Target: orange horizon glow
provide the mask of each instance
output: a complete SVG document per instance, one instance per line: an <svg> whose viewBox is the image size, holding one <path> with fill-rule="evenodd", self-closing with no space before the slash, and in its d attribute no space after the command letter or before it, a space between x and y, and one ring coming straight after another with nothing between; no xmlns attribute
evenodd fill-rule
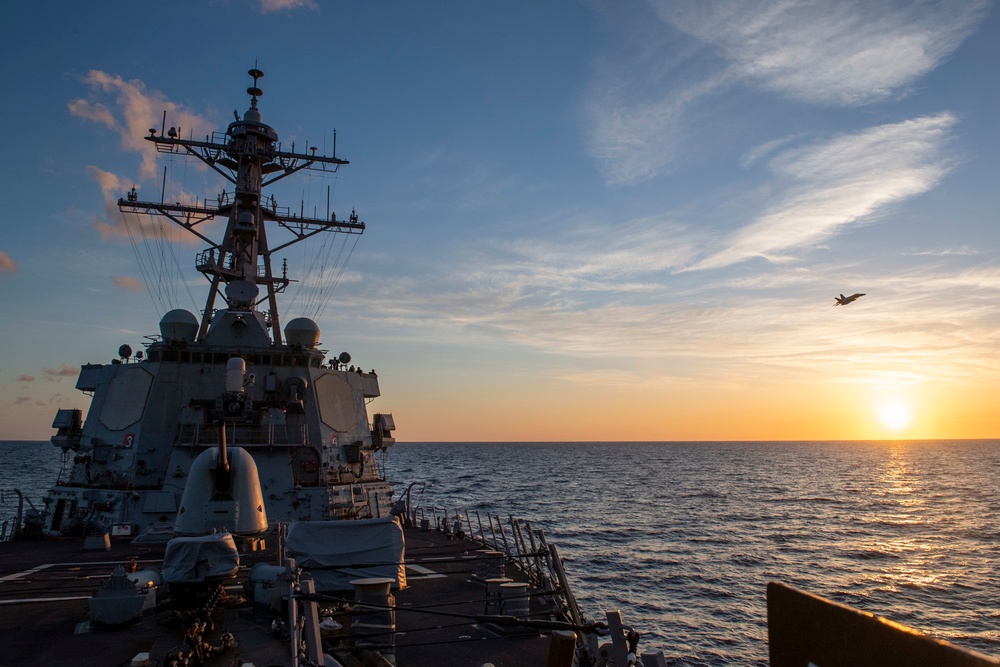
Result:
<svg viewBox="0 0 1000 667"><path fill-rule="evenodd" d="M474 374L463 371L460 377L437 378L432 387L419 372L394 378L388 371L383 377L382 395L368 411L394 413L398 442L532 442L825 441L981 440L1000 439L1000 425L992 398L999 392L979 387L924 383L897 384L872 382L802 383L695 382L674 379L633 386L575 382L549 374ZM46 441L54 432L49 428L57 407L87 408L89 397L67 393L61 405L29 404L0 416L0 439Z"/></svg>
<svg viewBox="0 0 1000 667"><path fill-rule="evenodd" d="M602 395L599 400L568 390L546 394L544 401L529 401L517 393L491 395L471 392L418 397L393 410L398 427L397 440L417 442L640 442L701 441L828 441L965 440L995 440L1000 434L994 408L985 394L969 389L947 389L937 393L915 388L857 390L852 387L794 387L781 396L776 389L745 393L742 388L673 390L654 403L635 393ZM441 422L440 400L453 408L445 420ZM491 408L484 411L477 401Z"/></svg>

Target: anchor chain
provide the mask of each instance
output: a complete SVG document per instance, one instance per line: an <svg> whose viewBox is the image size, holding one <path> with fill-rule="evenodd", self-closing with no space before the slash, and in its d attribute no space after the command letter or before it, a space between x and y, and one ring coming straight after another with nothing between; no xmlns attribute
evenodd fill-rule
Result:
<svg viewBox="0 0 1000 667"><path fill-rule="evenodd" d="M201 609L176 614L176 618L184 620L194 617L192 623L185 632L183 643L166 654L164 661L165 667L184 667L203 664L205 660L238 645L231 632L223 632L218 643L211 644L205 637L216 629L211 616L224 592L221 584L210 595Z"/></svg>

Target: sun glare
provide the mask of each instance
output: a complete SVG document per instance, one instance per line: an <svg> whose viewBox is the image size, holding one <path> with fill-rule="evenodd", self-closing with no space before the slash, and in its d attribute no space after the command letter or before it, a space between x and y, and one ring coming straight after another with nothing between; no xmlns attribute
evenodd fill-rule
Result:
<svg viewBox="0 0 1000 667"><path fill-rule="evenodd" d="M882 404L878 413L878 420L882 426L888 430L896 432L904 429L910 425L912 421L912 411L909 405L896 401Z"/></svg>

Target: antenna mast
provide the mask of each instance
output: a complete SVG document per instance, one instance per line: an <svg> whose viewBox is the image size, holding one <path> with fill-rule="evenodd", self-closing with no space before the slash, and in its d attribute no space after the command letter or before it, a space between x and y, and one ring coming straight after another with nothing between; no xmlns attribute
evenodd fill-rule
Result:
<svg viewBox="0 0 1000 667"><path fill-rule="evenodd" d="M276 296L292 282L283 269L279 276L273 272L272 254L322 232L362 234L366 226L353 213L347 221L305 216L303 212L296 214L263 195L264 188L303 169L335 172L349 161L336 158L336 131L332 156L318 155L315 147L310 147L307 154L281 150L276 131L262 121L257 102L263 93L257 82L265 75L256 67L248 71L254 82L246 91L250 98L250 106L241 119L238 115L224 133L214 132L203 141L181 138L177 128L166 129L166 111L159 135L154 127L145 138L163 153L186 153L199 159L235 186L232 200L225 190L213 201L207 200L191 205L139 201L134 190L118 201L119 209L139 213L163 215L207 243L210 247L197 255L196 266L212 283L198 333L198 341L205 340L214 311L216 296L221 295L230 309L253 311L263 302L268 302L271 337L275 346L283 343ZM217 243L202 234L198 225L217 216L225 216L228 220L223 240ZM292 234L292 239L273 248L268 245L266 223L276 224Z"/></svg>

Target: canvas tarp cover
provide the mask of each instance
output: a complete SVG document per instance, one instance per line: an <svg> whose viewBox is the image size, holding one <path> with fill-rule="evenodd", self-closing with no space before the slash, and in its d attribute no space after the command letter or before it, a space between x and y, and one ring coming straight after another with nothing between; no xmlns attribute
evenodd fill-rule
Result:
<svg viewBox="0 0 1000 667"><path fill-rule="evenodd" d="M200 583L206 579L227 577L235 573L239 567L239 555L232 537L228 532L200 537L181 537L170 540L167 544L164 556L162 575L167 583Z"/></svg>
<svg viewBox="0 0 1000 667"><path fill-rule="evenodd" d="M295 559L298 566L310 571L315 580L317 591L338 591L353 590L350 580L364 578L383 577L393 579L392 588L406 588L406 578L404 564L404 541L402 530L394 519L378 519L296 522L289 525L286 540L286 556Z"/></svg>

